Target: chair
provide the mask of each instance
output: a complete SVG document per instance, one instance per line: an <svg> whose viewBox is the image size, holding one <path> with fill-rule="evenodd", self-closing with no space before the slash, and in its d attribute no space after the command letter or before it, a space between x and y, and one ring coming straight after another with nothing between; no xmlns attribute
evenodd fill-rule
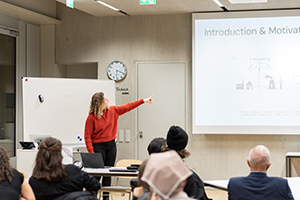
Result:
<svg viewBox="0 0 300 200"><path fill-rule="evenodd" d="M132 179L132 177L127 177L121 176L123 177L117 177L116 184L115 186L107 186L101 187L101 188L98 193L99 193L99 200L101 196L101 192L110 192L111 198L112 199L113 199L111 193L115 192L118 193L128 193L129 197L129 200L131 200L131 187L123 186L118 186L119 179L121 178ZM125 159L121 159L123 160L119 160L116 164L116 167L127 167L131 165L132 164L137 164L139 165L143 162L139 160Z"/></svg>

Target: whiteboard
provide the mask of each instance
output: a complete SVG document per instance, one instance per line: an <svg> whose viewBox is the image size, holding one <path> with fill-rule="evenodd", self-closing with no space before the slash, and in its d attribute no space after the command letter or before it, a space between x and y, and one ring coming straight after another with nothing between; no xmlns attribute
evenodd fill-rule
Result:
<svg viewBox="0 0 300 200"><path fill-rule="evenodd" d="M73 79L51 78L42 78L22 77L23 101L23 111L24 141L29 141L29 135L31 134L50 135L61 140L63 144L84 144L84 131L85 121L88 115L89 108L92 95L97 92L104 92L105 95L109 100L110 105L115 105L115 82L110 80ZM39 95L43 96L44 100L42 103L40 100Z"/></svg>

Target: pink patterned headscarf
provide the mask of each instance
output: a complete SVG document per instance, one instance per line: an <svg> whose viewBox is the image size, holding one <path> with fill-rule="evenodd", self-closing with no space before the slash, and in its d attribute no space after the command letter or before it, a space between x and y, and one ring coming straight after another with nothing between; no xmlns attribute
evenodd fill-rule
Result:
<svg viewBox="0 0 300 200"><path fill-rule="evenodd" d="M155 153L151 154L148 160L141 180L145 181L150 186L150 190L154 191L156 193L164 199L168 199L177 188L179 184L188 178L192 173L190 169L186 166L176 151L172 150L167 152L159 153Z"/></svg>

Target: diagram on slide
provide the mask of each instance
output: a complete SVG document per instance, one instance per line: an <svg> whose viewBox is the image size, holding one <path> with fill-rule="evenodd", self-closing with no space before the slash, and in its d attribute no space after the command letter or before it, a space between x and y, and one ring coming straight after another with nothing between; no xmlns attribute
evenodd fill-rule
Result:
<svg viewBox="0 0 300 200"><path fill-rule="evenodd" d="M236 90L252 90L256 88L257 88L259 92L261 92L261 88L269 90L273 90L278 89L282 90L283 88L283 83L285 83L285 80L284 82L280 76L279 80L275 83L274 77L270 75L271 70L272 72L272 67L268 64L264 62L255 62L250 66L246 69L251 73L257 73L257 80L246 80L245 78L241 79L241 81L237 83L236 84ZM267 84L261 82L262 79L267 80Z"/></svg>

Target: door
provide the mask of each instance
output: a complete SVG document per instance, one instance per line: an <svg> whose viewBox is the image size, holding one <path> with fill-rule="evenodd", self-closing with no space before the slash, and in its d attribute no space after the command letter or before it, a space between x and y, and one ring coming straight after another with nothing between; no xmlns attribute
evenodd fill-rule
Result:
<svg viewBox="0 0 300 200"><path fill-rule="evenodd" d="M147 62L143 63L137 63L137 95L138 99L145 98L154 95L152 105L144 105L137 108L137 154L138 159L143 160L148 158L147 146L152 139L156 137L162 137L166 138L167 132L170 126L177 125L185 129L186 125L186 75L185 62Z"/></svg>
<svg viewBox="0 0 300 200"><path fill-rule="evenodd" d="M16 111L15 106L15 88L16 88L15 84L16 70L16 37L9 34L9 32L4 30L0 29L0 88L0 146L4 148L12 158L15 156L15 115Z"/></svg>

